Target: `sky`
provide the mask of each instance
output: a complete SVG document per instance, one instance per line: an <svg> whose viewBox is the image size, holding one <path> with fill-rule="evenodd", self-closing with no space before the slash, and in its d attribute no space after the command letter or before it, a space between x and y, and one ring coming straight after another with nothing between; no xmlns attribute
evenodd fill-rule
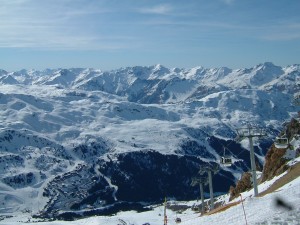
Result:
<svg viewBox="0 0 300 225"><path fill-rule="evenodd" d="M157 64L161 64L167 67L191 68L197 66L203 66L209 68L225 66L233 69L238 68L249 68L264 62L272 62L276 65L284 66L300 63L300 0L157 0L0 0L0 68L9 71L24 69L33 69L86 67L107 70L130 66L147 66Z"/></svg>

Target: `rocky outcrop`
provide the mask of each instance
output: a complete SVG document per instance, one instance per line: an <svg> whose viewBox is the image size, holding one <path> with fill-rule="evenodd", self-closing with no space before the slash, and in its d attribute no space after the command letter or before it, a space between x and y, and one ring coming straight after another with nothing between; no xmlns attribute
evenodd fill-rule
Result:
<svg viewBox="0 0 300 225"><path fill-rule="evenodd" d="M299 134L300 134L300 124L298 120L294 118L292 118L290 123L288 124L287 125L286 134L287 136L291 141L292 137L293 137ZM299 118L300 116L300 111L299 113Z"/></svg>
<svg viewBox="0 0 300 225"><path fill-rule="evenodd" d="M267 153L265 157L265 164L263 170L261 182L272 179L273 177L278 175L288 169L288 167L285 162L289 161L283 157L285 155L286 151L286 149L278 149L274 146L272 146Z"/></svg>
<svg viewBox="0 0 300 225"><path fill-rule="evenodd" d="M230 197L229 199L230 201L235 198L239 196L239 194L243 192L252 188L251 177L252 176L250 172L247 172L243 174L241 178L237 183L235 187L231 186L229 191Z"/></svg>
<svg viewBox="0 0 300 225"><path fill-rule="evenodd" d="M289 167L285 163L289 160L284 157L284 156L289 148L291 148L291 145L286 148L276 148L273 144L265 156L265 164L263 170L261 182L272 179L273 177L278 175L282 173L288 169ZM285 134L289 141L291 141L293 137L300 134L300 124L298 120L294 118L292 118L290 122L286 124L286 128L282 133L281 135Z"/></svg>
<svg viewBox="0 0 300 225"><path fill-rule="evenodd" d="M289 145L285 148L276 148L274 143L269 149L265 156L265 163L263 167L262 174L260 181L261 183L281 174L286 171L290 167L286 164L288 161L288 159L284 157L287 151L291 146ZM230 200L235 199L241 193L248 190L248 189L252 188L251 179L251 173L247 172L243 174L241 179L237 182L235 187L231 186L229 190ZM290 122L286 124L286 128L280 136L285 135L290 141L294 137L300 134L300 124L298 120L293 117Z"/></svg>
<svg viewBox="0 0 300 225"><path fill-rule="evenodd" d="M261 183L271 179L275 176L278 176L290 168L286 163L290 160L285 157L287 151L293 147L289 144L287 148L276 148L275 144L273 144L266 153L265 158L265 163L263 167L261 180L260 181ZM241 193L248 190L248 189L252 188L251 179L251 175L249 172L245 172L242 177L237 183L235 187L231 186L229 191L230 195L230 200L236 198ZM298 120L293 117L290 122L286 125L286 129L282 132L280 136L285 135L289 141L294 137L300 134L300 124ZM299 149L293 149L298 152L299 152ZM258 167L258 165L255 166Z"/></svg>

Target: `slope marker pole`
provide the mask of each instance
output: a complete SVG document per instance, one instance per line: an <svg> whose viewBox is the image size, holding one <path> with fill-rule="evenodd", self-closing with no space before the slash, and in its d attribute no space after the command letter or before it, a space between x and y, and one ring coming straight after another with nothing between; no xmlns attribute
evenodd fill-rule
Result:
<svg viewBox="0 0 300 225"><path fill-rule="evenodd" d="M167 214L166 214L167 200L165 196L164 209L164 225L167 225Z"/></svg>
<svg viewBox="0 0 300 225"><path fill-rule="evenodd" d="M244 206L243 201L242 195L240 194L242 206L243 208L244 216L246 224L247 225L248 224L247 221L245 210Z"/></svg>

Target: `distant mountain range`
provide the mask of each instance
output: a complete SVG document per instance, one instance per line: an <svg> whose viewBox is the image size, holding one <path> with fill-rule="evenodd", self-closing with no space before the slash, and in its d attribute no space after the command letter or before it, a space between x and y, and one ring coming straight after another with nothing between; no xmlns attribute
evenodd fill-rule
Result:
<svg viewBox="0 0 300 225"><path fill-rule="evenodd" d="M142 203L159 201L166 196L182 199L196 198L199 194L198 188L190 186L192 178L198 175L199 167L209 162L213 165L219 165L220 157L227 153L234 158L234 165L227 168L221 166L219 171L214 177L214 191L221 193L226 192L239 176L250 167L248 145L247 139L238 144L234 139L236 135L236 129L250 125L264 127L269 135L266 139L254 142L258 167L264 163L264 155L272 143L272 139L282 130L285 121L289 121L299 110L299 106L294 104L294 98L300 94L300 65L280 67L268 62L248 69L239 69L233 70L225 67L209 69L201 67L189 69L174 68L170 69L160 65L145 67L130 67L109 71L85 68L33 70L24 70L12 72L0 70L0 198L4 205L0 212L11 213L30 211L46 216L63 217L78 217L82 215L107 214L123 209L144 208Z"/></svg>

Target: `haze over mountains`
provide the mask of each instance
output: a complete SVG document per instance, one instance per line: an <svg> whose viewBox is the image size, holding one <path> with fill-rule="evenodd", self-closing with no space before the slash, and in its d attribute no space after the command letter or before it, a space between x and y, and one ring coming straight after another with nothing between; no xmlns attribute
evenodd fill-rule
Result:
<svg viewBox="0 0 300 225"><path fill-rule="evenodd" d="M186 69L177 68L169 69L161 65L129 67L111 71L84 68L33 70L23 70L14 72L0 71L0 147L1 199L6 199L4 210L13 212L29 209L35 213L40 212L45 215L61 216L73 211L79 214L96 214L124 207L130 208L139 206L126 204L131 203L138 204L142 201L154 202L168 195L180 199L190 199L197 194L197 189L189 186L191 179L205 163L219 164L219 159L224 153L224 149L234 157L234 165L229 168L221 168L214 180L217 192L226 192L231 184L249 167L249 156L247 139L239 143L234 141L236 130L249 124L266 128L269 136L265 140L256 142L256 160L262 165L264 161L263 157L272 140L281 130L284 122L297 114L300 107L294 104L294 98L300 93L300 65L280 67L270 63L263 63L248 69L230 69L225 67L209 69L201 67Z"/></svg>

